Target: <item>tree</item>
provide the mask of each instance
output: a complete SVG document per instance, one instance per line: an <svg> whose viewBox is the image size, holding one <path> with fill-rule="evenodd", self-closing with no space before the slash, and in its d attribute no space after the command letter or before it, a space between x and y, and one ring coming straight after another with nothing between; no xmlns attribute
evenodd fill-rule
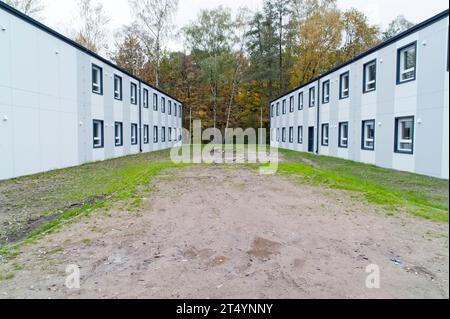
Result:
<svg viewBox="0 0 450 319"><path fill-rule="evenodd" d="M110 21L110 19L105 12L102 3L93 4L92 0L78 0L80 28L74 37L75 41L84 46L92 51L97 53L102 50L106 50L108 48L107 41L107 25Z"/></svg>
<svg viewBox="0 0 450 319"><path fill-rule="evenodd" d="M387 29L383 33L383 40L388 40L388 39L397 35L404 31L414 26L414 23L406 19L405 16L401 15L397 17L389 24L389 25Z"/></svg>
<svg viewBox="0 0 450 319"><path fill-rule="evenodd" d="M338 10L332 9L317 12L305 20L300 27L300 42L296 52L296 62L291 72L292 79L290 85L295 86L304 84L328 70L337 64L342 40L342 33L343 27L341 19L341 15Z"/></svg>
<svg viewBox="0 0 450 319"><path fill-rule="evenodd" d="M355 9L351 9L343 13L342 20L344 35L344 45L341 56L341 63L355 57L359 54L373 47L380 42L380 31L378 27L369 25L367 17L361 12Z"/></svg>
<svg viewBox="0 0 450 319"><path fill-rule="evenodd" d="M237 46L237 51L235 55L235 64L231 80L231 87L228 105L227 118L226 122L225 129L229 129L232 114L233 106L237 92L238 92L240 84L243 79L244 69L247 63L245 56L245 47L247 39L248 33L248 22L249 18L246 13L248 11L244 8L242 8L239 13L234 23L234 28L235 32L234 41Z"/></svg>
<svg viewBox="0 0 450 319"><path fill-rule="evenodd" d="M289 17L292 12L291 7L291 0L275 0L274 6L276 11L278 21L277 25L278 33L278 56L279 62L278 66L279 78L279 88L280 88L278 93L281 94L281 92L286 90L285 79L285 73L283 61L283 50L285 47L285 29L287 29L289 25Z"/></svg>
<svg viewBox="0 0 450 319"><path fill-rule="evenodd" d="M39 18L39 15L44 9L45 8L41 0L4 0L5 3L13 7L27 15L34 17Z"/></svg>
<svg viewBox="0 0 450 319"><path fill-rule="evenodd" d="M119 32L116 35L116 51L111 54L111 59L118 65L127 71L137 76L144 77L143 71L146 63L145 51L140 42L136 25L130 25L132 26L125 27Z"/></svg>
<svg viewBox="0 0 450 319"><path fill-rule="evenodd" d="M164 48L164 42L170 33L171 29L171 24L172 18L176 12L178 5L178 0L129 0L130 5L137 18L137 22L141 27L141 38L147 50L147 53L151 60L154 60L155 66L155 84L159 87L160 77L160 66Z"/></svg>
<svg viewBox="0 0 450 319"><path fill-rule="evenodd" d="M276 32L276 26L277 20L274 8L266 3L263 12L257 12L251 21L248 34L247 49L250 60L248 79L261 83L260 89L260 93L264 95L269 99L275 96L274 92L279 71L277 66L279 62L279 53L277 45L278 39Z"/></svg>
<svg viewBox="0 0 450 319"><path fill-rule="evenodd" d="M184 32L188 46L196 56L197 62L201 67L204 79L208 82L210 89L212 100L212 124L215 129L217 126L217 116L219 105L219 90L224 81L226 70L230 62L230 54L232 46L231 40L233 35L231 14L229 10L219 6L216 10L203 10L195 22L183 30Z"/></svg>

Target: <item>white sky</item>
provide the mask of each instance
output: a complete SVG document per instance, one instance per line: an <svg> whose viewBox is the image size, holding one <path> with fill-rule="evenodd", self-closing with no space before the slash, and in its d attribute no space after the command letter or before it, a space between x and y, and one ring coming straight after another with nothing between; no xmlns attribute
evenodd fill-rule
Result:
<svg viewBox="0 0 450 319"><path fill-rule="evenodd" d="M401 14L405 15L407 19L417 23L423 21L448 8L448 0L338 0L339 6L343 9L356 8L365 13L368 17L371 23L384 28L397 16ZM252 10L256 10L262 7L263 0L179 0L179 9L174 23L175 27L179 28L184 26L195 19L199 11L203 9L211 9L221 5L236 10L240 7L245 6ZM63 33L67 30L75 15L76 9L76 0L43 0L46 8L43 14L45 24ZM131 22L132 18L128 4L128 0L97 0L102 2L111 19L109 28L113 31L119 28L123 25ZM171 40L168 45L171 50L181 49L180 44L175 40Z"/></svg>

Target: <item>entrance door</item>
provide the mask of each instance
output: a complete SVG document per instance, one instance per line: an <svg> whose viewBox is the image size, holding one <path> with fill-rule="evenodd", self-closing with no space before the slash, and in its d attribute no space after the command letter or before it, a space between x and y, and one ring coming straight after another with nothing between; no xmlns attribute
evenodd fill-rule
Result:
<svg viewBox="0 0 450 319"><path fill-rule="evenodd" d="M314 151L314 127L309 127L308 132L308 152L313 153Z"/></svg>

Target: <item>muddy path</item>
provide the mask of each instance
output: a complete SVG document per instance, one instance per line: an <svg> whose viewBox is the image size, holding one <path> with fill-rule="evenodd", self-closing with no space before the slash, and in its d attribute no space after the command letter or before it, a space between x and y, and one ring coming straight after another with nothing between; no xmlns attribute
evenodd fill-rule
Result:
<svg viewBox="0 0 450 319"><path fill-rule="evenodd" d="M448 224L428 221L405 215L390 218L379 208L367 205L354 194L304 185L287 177L258 175L255 170L234 166L211 166L169 170L153 181L155 192L143 194L143 204L137 209L130 209L126 206L116 205L108 211L100 211L64 228L34 244L25 246L17 258L0 266L4 272L14 271L15 277L9 280L0 281L0 298L353 298L448 298L449 261L448 240ZM66 267L71 264L79 265L81 272L81 288L69 290L65 287ZM380 269L380 289L367 289L366 284L366 267L375 263ZM401 260L402 264L394 264L393 259Z"/></svg>

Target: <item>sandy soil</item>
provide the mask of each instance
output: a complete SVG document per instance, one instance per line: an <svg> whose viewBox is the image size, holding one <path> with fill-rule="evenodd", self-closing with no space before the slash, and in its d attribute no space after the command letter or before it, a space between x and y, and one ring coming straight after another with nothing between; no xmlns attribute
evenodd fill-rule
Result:
<svg viewBox="0 0 450 319"><path fill-rule="evenodd" d="M0 298L449 298L449 275L448 224L428 221L400 214L396 217L389 217L379 208L366 205L354 194L303 185L287 177L258 175L254 170L234 167L214 166L172 170L154 181L156 191L146 195L143 204L137 211L118 206L107 212L100 212L67 226L37 243L25 247L16 259L0 267L4 272L20 267L13 279L0 282ZM64 285L66 277L65 269L70 263L81 266L81 289L69 290ZM381 289L366 289L366 267L371 264L379 265L381 272ZM401 259L402 265L393 264L392 259Z"/></svg>

